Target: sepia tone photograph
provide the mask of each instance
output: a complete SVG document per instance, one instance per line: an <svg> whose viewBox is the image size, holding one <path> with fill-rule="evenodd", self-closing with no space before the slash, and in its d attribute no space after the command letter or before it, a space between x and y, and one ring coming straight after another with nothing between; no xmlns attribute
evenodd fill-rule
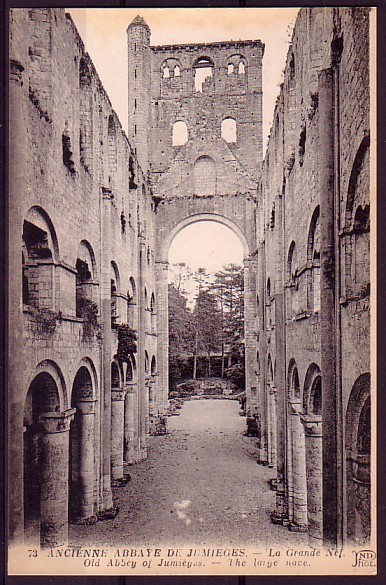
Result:
<svg viewBox="0 0 386 585"><path fill-rule="evenodd" d="M9 11L9 135L8 504L8 571L9 575L373 575L377 574L375 420L375 286L375 236L376 230L375 153L375 7L336 7L288 8L14 8Z"/></svg>

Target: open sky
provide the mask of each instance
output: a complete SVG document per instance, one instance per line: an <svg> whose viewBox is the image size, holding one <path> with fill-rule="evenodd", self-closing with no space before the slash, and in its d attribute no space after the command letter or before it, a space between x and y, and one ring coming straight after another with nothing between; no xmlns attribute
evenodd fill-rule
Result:
<svg viewBox="0 0 386 585"><path fill-rule="evenodd" d="M127 27L137 14L143 17L151 28L151 45L200 43L233 40L260 40L266 45L263 61L263 131L265 143L270 132L275 102L277 97L298 8L197 8L147 9L141 8L97 9L86 8L69 10L105 88L125 130L127 131ZM193 270L203 266L210 272L220 270L223 265L231 263L242 264L243 256L242 246L237 237L230 229L217 223L205 221L191 225L178 234L172 243L169 258L170 262L186 262Z"/></svg>

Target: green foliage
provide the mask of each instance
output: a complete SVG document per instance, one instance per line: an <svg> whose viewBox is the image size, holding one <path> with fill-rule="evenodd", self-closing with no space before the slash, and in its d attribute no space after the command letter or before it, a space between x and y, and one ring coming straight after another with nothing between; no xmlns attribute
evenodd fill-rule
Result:
<svg viewBox="0 0 386 585"><path fill-rule="evenodd" d="M83 321L83 335L85 339L92 339L95 334L98 339L102 338L101 337L101 327L98 319L99 313L98 309L98 305L90 299L84 297L80 297L77 301L77 313Z"/></svg>
<svg viewBox="0 0 386 585"><path fill-rule="evenodd" d="M130 357L137 352L137 335L136 331L126 324L117 326L118 336L118 348L117 352L116 357L120 363L125 362L129 362Z"/></svg>

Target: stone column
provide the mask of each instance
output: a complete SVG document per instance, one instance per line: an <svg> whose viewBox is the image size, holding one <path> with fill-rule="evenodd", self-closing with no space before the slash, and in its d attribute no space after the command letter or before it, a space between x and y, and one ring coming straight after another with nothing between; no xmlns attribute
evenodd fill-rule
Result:
<svg viewBox="0 0 386 585"><path fill-rule="evenodd" d="M138 461L142 460L147 458L147 432L148 402L148 393L145 384L146 373L145 372L145 360L146 338L145 334L147 313L145 304L144 283L144 273L146 269L146 245L143 237L139 235L138 274L138 330L137 353L138 396L138 434L139 438Z"/></svg>
<svg viewBox="0 0 386 585"><path fill-rule="evenodd" d="M343 466L339 464L343 447L341 439L341 431L343 424L341 417L341 398L339 388L339 378L337 374L337 338L336 334L338 305L339 301L336 294L335 214L340 210L335 208L335 142L334 138L335 118L334 95L334 73L331 68L319 72L318 86L319 90L319 162L320 223L321 257L320 264L321 286L321 308L320 315L321 337L321 366L323 385L322 415L323 419L323 512L324 540L326 546L341 546L343 538L342 532L343 522L341 504L343 500L341 493Z"/></svg>
<svg viewBox="0 0 386 585"><path fill-rule="evenodd" d="M322 494L323 490L322 485L323 478L322 457L322 417L317 415L300 415L301 422L304 426L305 434L306 476L307 482L307 510L308 522L309 544L314 547L319 547L323 545L323 513L322 508L323 502Z"/></svg>
<svg viewBox="0 0 386 585"><path fill-rule="evenodd" d="M292 475L293 497L293 518L289 528L294 531L299 531L304 530L307 525L307 496L306 473L305 440L304 431L299 413L302 407L301 399L292 399L290 402L290 416L289 425L291 434L292 460Z"/></svg>
<svg viewBox="0 0 386 585"><path fill-rule="evenodd" d="M126 389L117 388L113 388L111 394L112 403L111 406L111 476L113 481L115 481L123 478L123 458L124 436L124 410Z"/></svg>
<svg viewBox="0 0 386 585"><path fill-rule="evenodd" d="M265 324L265 283L266 279L265 268L265 245L263 241L259 247L258 262L259 271L258 276L258 283L260 318L259 344L260 366L260 384L258 384L259 395L258 402L259 404L261 433L259 455L259 462L265 465L268 463L268 400L266 384L267 376L267 348Z"/></svg>
<svg viewBox="0 0 386 585"><path fill-rule="evenodd" d="M109 509L113 507L113 503L111 487L111 336L111 258L110 254L111 226L111 209L113 196L110 190L102 187L101 192L102 201L101 212L101 231L102 235L101 258L101 320L103 327L102 362L102 384L101 393L102 397L101 410L102 461L103 506L105 510Z"/></svg>
<svg viewBox="0 0 386 585"><path fill-rule="evenodd" d="M68 538L68 502L69 470L69 429L76 409L70 409L63 413L44 413L40 418L43 428L43 433L41 439L42 453L41 476L41 544L42 548L66 546Z"/></svg>
<svg viewBox="0 0 386 585"><path fill-rule="evenodd" d="M137 414L138 410L137 401L137 383L129 383L126 387L126 391L124 409L124 460L129 464L136 462L138 457L138 436L136 432L137 426Z"/></svg>
<svg viewBox="0 0 386 585"><path fill-rule="evenodd" d="M256 392L252 397L252 387L256 389L256 366L255 368L257 346L256 341L256 280L257 260L244 259L244 317L245 339L245 374L246 396L246 410L247 422L257 410Z"/></svg>
<svg viewBox="0 0 386 585"><path fill-rule="evenodd" d="M276 388L273 384L269 386L269 410L268 414L269 418L269 433L270 437L269 452L270 453L269 460L269 467L276 467L277 461L277 451L276 428L277 424L276 401Z"/></svg>
<svg viewBox="0 0 386 585"><path fill-rule="evenodd" d="M79 505L77 511L77 515L79 519L83 519L90 518L94 513L94 499L95 467L94 463L95 453L95 407L98 400L91 398L84 398L77 403L77 418L80 448L79 451L79 468L78 483Z"/></svg>
<svg viewBox="0 0 386 585"><path fill-rule="evenodd" d="M22 541L23 537L24 512L23 507L23 450L20 443L22 439L25 390L20 382L20 373L25 367L24 343L23 339L24 325L22 310L22 289L21 236L23 228L23 218L21 212L21 200L27 187L26 180L26 158L28 149L26 115L24 104L28 104L28 78L24 81L24 68L20 62L11 59L9 74L9 121L10 125L9 140L9 193L8 200L10 225L8 247L8 261L13 275L8 280L8 351L9 361L12 365L8 372L8 435L16 440L8 440L8 509L9 538L11 542Z"/></svg>
<svg viewBox="0 0 386 585"><path fill-rule="evenodd" d="M157 290L157 357L158 355L157 364L159 376L158 390L160 395L159 402L162 407L161 414L165 414L167 410L168 406L169 374L169 365L168 361L169 347L168 301L168 262L156 262Z"/></svg>
<svg viewBox="0 0 386 585"><path fill-rule="evenodd" d="M151 404L150 402L151 380L150 376L148 375L145 380L145 392L146 400L145 421L145 429L146 437L148 437L150 433L150 424L151 420L150 409Z"/></svg>

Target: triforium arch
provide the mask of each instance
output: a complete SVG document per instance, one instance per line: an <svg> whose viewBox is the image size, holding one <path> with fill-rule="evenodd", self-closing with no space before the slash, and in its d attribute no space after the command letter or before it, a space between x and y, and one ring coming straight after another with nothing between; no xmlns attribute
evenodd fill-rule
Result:
<svg viewBox="0 0 386 585"><path fill-rule="evenodd" d="M63 375L56 363L46 359L37 366L35 374L29 384L24 405L24 465L23 469L24 487L23 499L24 511L24 541L45 548L65 545L68 537L68 474L69 462L68 433L74 412L73 408L68 410L67 393Z"/></svg>
<svg viewBox="0 0 386 585"><path fill-rule="evenodd" d="M71 404L75 411L74 419L71 425L70 432L69 465L69 521L79 523L93 517L94 509L94 496L96 485L96 471L94 454L96 449L95 436L97 401L97 376L94 364L89 358L83 358L79 364L74 379L72 387Z"/></svg>
<svg viewBox="0 0 386 585"><path fill-rule="evenodd" d="M242 246L244 259L244 301L245 323L245 355L247 402L247 414L251 414L255 409L251 399L251 389L257 387L256 358L256 338L253 333L257 317L255 304L256 294L255 260L252 255L253 249L253 239L250 235L254 233L249 225L241 226L225 215L212 212L189 213L183 217L169 225L161 220L160 229L156 231L158 236L157 281L157 296L158 354L157 364L159 376L159 389L163 391L162 403L166 404L169 384L168 375L168 257L171 244L174 239L184 228L199 222L210 221L219 223L227 227L237 235Z"/></svg>
<svg viewBox="0 0 386 585"><path fill-rule="evenodd" d="M371 443L371 407L370 384L370 373L364 373L358 377L353 386L351 391L346 413L345 437L346 455L346 473L347 529L347 539L357 545L364 545L369 543L371 534L371 509L370 505L371 485L370 469Z"/></svg>

